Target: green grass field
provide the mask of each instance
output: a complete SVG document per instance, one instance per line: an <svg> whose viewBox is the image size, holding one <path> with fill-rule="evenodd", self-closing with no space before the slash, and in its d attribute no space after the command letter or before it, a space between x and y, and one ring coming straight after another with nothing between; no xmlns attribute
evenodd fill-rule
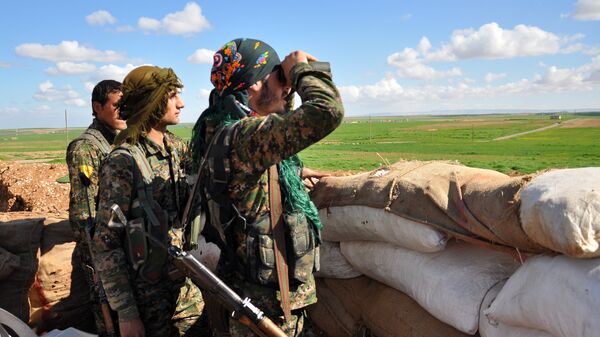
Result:
<svg viewBox="0 0 600 337"><path fill-rule="evenodd" d="M600 166L600 114L564 114L562 120L553 120L546 114L490 115L349 118L334 132L317 144L300 153L307 166L329 170L364 171L401 160L455 160L468 166L488 168L507 173L528 173L548 168ZM64 162L65 143L80 134L84 129L71 129L66 137L64 130L30 130L0 130L0 160L35 160L55 162ZM191 125L183 125L172 128L173 132L188 140L191 135ZM538 132L528 133L512 138L501 140L493 140L549 126L553 127Z"/></svg>

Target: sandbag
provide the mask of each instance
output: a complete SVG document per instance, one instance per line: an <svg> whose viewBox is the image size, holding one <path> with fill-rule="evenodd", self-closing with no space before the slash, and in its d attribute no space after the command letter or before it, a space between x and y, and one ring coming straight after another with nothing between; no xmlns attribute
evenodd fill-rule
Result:
<svg viewBox="0 0 600 337"><path fill-rule="evenodd" d="M323 241L320 247L319 255L320 257L320 270L315 273L315 277L326 278L337 278L344 279L353 278L361 275L361 273L355 270L348 262L345 257L341 254L339 242Z"/></svg>
<svg viewBox="0 0 600 337"><path fill-rule="evenodd" d="M361 336L368 335L382 337L464 337L469 336L438 320L427 312L408 296L399 291L372 279L363 276L348 280L332 279L317 279L317 295L319 300L316 304L309 307L309 316L314 323L329 336Z"/></svg>
<svg viewBox="0 0 600 337"><path fill-rule="evenodd" d="M6 278L12 273L14 269L18 267L20 263L20 257L4 249L0 245L0 281Z"/></svg>
<svg viewBox="0 0 600 337"><path fill-rule="evenodd" d="M62 219L46 219L42 237L38 270L35 282L29 292L31 307L29 324L39 333L56 329L65 329L71 326L86 331L94 331L95 327L90 305L90 290L85 279L85 275L81 266L80 257L74 254L75 243L73 239L73 234L68 220Z"/></svg>
<svg viewBox="0 0 600 337"><path fill-rule="evenodd" d="M555 337L544 331L528 328L511 326L500 322L490 320L484 313L484 312L491 304L504 285L505 281L501 281L489 290L484 299L481 306L479 322L479 334L483 337L508 337L506 336L515 337Z"/></svg>
<svg viewBox="0 0 600 337"><path fill-rule="evenodd" d="M557 337L600 337L600 322L598 318L600 313L600 258L594 259L576 259L565 256L536 256L529 259L511 276L489 308L484 311L485 315L491 320L514 326L518 326L547 331Z"/></svg>
<svg viewBox="0 0 600 337"><path fill-rule="evenodd" d="M345 282L335 283L333 287L328 285L327 279L316 279L317 293L318 302L308 307L308 314L312 322L328 336L355 336L357 331L365 328L361 321L360 300L355 299L358 293L346 290L356 288L359 290L358 284L367 284L370 282L368 278L361 277Z"/></svg>
<svg viewBox="0 0 600 337"><path fill-rule="evenodd" d="M366 275L407 294L421 305L426 310L438 319L468 334L473 334L477 331L480 305L487 291L500 280L507 278L518 266L510 255L478 248L465 243L449 242L445 250L441 252L426 254L412 251L386 243L380 243L364 241L341 242L341 251L354 268Z"/></svg>
<svg viewBox="0 0 600 337"><path fill-rule="evenodd" d="M596 167L558 170L547 172L536 177L526 186L521 193L522 204L520 213L524 231L533 240L543 246L570 256L584 258L600 256L600 168Z"/></svg>
<svg viewBox="0 0 600 337"><path fill-rule="evenodd" d="M444 249L447 239L445 234L429 226L398 216L383 209L357 205L349 206L332 207L319 210L319 215L324 226L323 239L331 241L378 241L387 242L416 251L425 252L436 252Z"/></svg>
<svg viewBox="0 0 600 337"><path fill-rule="evenodd" d="M29 307L28 293L29 289L33 283L38 265L38 256L43 226L44 218L37 218L33 219L24 219L8 221L0 221L0 244L5 250L19 257L20 265L14 269L9 278L0 281L0 307L6 310L21 320L25 322L29 321L30 305Z"/></svg>
<svg viewBox="0 0 600 337"><path fill-rule="evenodd" d="M519 222L520 189L530 180L532 176L511 177L495 171L467 167L455 164L440 162L400 162L369 172L352 176L334 177L325 177L319 180L311 193L311 198L319 209L340 206L359 205L388 210L392 213L419 223L425 223L465 241L477 241L482 244L493 245L506 249L517 248L524 253L541 253L550 251L527 237Z"/></svg>

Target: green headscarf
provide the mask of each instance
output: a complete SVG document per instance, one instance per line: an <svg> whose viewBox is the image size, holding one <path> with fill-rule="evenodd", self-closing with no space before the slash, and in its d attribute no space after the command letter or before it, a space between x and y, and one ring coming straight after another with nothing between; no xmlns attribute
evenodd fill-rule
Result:
<svg viewBox="0 0 600 337"><path fill-rule="evenodd" d="M233 123L247 116L251 111L248 107L248 94L247 90L250 86L266 77L280 61L276 51L267 44L261 41L253 39L236 39L226 44L214 54L214 60L211 72L211 81L215 88L211 92L209 100L209 106L200 116L193 129L191 144L192 155L195 163L200 163L210 141L215 132L222 127ZM280 183L282 187L283 199L288 209L303 212L316 229L321 229L322 227L316 208L306 192L301 178L302 164L300 158L295 155L282 161L279 166Z"/></svg>
<svg viewBox="0 0 600 337"><path fill-rule="evenodd" d="M171 68L162 68L154 66L141 66L131 71L125 78L122 85L122 89L123 95L119 102L120 114L121 118L126 120L127 128L118 134L115 140L115 144L118 145L124 142L134 143L138 142L140 136L146 134L152 127L156 126L165 113L168 99L171 92L178 90L183 87L179 79Z"/></svg>

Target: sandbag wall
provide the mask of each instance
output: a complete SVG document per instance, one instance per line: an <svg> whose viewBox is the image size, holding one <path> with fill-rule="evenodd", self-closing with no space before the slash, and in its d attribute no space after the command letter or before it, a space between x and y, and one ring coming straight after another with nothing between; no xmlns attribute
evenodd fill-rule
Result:
<svg viewBox="0 0 600 337"><path fill-rule="evenodd" d="M412 299L433 317L461 333L486 337L507 336L539 337L600 336L600 322L596 319L600 313L600 202L600 168L559 170L518 177L509 177L498 172L439 162L402 162L378 170L353 176L322 178L310 195L319 209L325 228L322 236L326 242L322 251L320 283L326 285L314 310L324 312L337 301L347 310L328 322L346 322L344 331L350 330L348 322L355 322L353 334L369 320L363 316L357 315L326 286L347 284L349 278L361 273ZM425 330L412 329L412 334L406 334L402 328L393 327L394 320L381 320L382 328L388 332L376 336L394 336L394 328L400 336L428 336ZM367 306L376 307L383 304L369 301Z"/></svg>
<svg viewBox="0 0 600 337"><path fill-rule="evenodd" d="M79 257L73 254L75 245L68 219L31 218L0 222L0 261L3 261L4 251L18 258L16 267L14 263L15 259L7 259L7 263L0 263L0 275L5 275L0 280L0 306L30 325L38 334L55 329L63 329L74 327L84 331L94 331L94 321L90 308L90 296L79 261Z"/></svg>

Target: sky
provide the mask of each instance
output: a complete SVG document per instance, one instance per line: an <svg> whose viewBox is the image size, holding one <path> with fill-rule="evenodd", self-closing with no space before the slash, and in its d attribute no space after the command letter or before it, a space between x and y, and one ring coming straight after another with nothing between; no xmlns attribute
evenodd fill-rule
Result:
<svg viewBox="0 0 600 337"><path fill-rule="evenodd" d="M213 52L232 39L246 37L263 40L277 50L281 59L294 50L303 50L331 64L334 81L341 93L347 116L401 115L458 112L476 112L546 110L580 111L600 108L600 0L546 0L360 1L228 1L204 0L190 1L118 0L89 1L71 0L45 1L3 1L0 20L0 128L63 127L66 109L69 126L87 126L91 120L91 90L102 79L122 80L129 71L140 65L148 64L173 68L184 84L182 122L194 122L207 105L211 84L209 78Z"/></svg>

